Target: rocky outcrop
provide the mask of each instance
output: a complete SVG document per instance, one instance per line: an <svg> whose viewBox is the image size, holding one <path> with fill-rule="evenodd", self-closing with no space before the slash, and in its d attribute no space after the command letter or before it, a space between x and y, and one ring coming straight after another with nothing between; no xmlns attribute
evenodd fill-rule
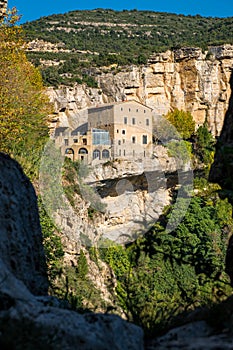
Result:
<svg viewBox="0 0 233 350"><path fill-rule="evenodd" d="M166 349L181 350L203 350L201 349L209 350L220 349L231 350L233 346L233 340L230 334L223 333L219 334L215 334L213 329L203 320L187 324L180 327L174 328L164 335L152 341L146 346L146 350L162 350Z"/></svg>
<svg viewBox="0 0 233 350"><path fill-rule="evenodd" d="M100 89L94 89L78 85L73 88L61 88L57 90L50 89L49 94L52 101L54 101L57 107L57 112L65 110L67 118L78 116L81 109L91 106L114 101L131 100L133 99L143 103L153 108L155 115L162 115L175 108L186 110L191 112L195 120L197 127L207 121L211 130L214 135L219 135L222 127L231 91L229 82L231 71L233 67L233 46L229 45L224 45L219 47L209 47L209 51L204 53L198 48L184 48L152 55L146 65L125 67L119 68L115 71L110 69L107 71L100 70L95 74Z"/></svg>
<svg viewBox="0 0 233 350"><path fill-rule="evenodd" d="M80 192L75 194L71 205L65 196L61 185L62 159L57 169L51 166L51 174L46 165L51 161L53 144L51 144L51 149L44 153L42 161L43 166L40 170L40 191L48 211L58 227L68 239L65 246L68 246L68 242L73 242L73 247L67 250L76 252L80 243L85 246L96 246L103 245L106 240L110 240L116 243L124 243L134 241L137 235L145 234L149 229L159 218L165 206L169 204L171 199L170 189L177 184L170 185L166 173L179 171L178 166L174 158L168 157L167 152L163 146L157 145L154 150L154 159L149 159L141 163L123 160L118 160L101 165L101 164L88 168L90 174L86 177L82 176L87 170L83 164L79 170L80 174L76 181ZM54 196L54 190L58 191L59 195ZM59 197L59 206L57 203Z"/></svg>
<svg viewBox="0 0 233 350"><path fill-rule="evenodd" d="M7 5L8 1L6 0L0 0L0 21L2 20L6 12Z"/></svg>
<svg viewBox="0 0 233 350"><path fill-rule="evenodd" d="M35 193L33 187L26 176L23 173L18 163L10 159L7 155L1 154L0 159L0 258L4 263L11 273L25 284L30 291L37 295L46 294L48 286L46 271L45 259L42 244L42 238L36 201Z"/></svg>
<svg viewBox="0 0 233 350"><path fill-rule="evenodd" d="M140 328L129 323L114 315L95 314L89 313L82 315L68 309L64 309L64 303L47 295L47 279L45 272L43 249L41 241L41 235L35 194L32 186L17 163L4 154L0 154L0 263L0 349L61 349L65 350L74 349L99 350L109 349L118 350L138 350L143 349L143 333Z"/></svg>

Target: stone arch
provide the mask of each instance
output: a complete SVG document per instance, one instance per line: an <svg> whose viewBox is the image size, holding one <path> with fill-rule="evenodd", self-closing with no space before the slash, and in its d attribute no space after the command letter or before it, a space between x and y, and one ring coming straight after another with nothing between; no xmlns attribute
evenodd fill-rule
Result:
<svg viewBox="0 0 233 350"><path fill-rule="evenodd" d="M72 148L68 148L65 150L65 154L74 154L74 150Z"/></svg>
<svg viewBox="0 0 233 350"><path fill-rule="evenodd" d="M88 150L86 148L82 147L83 148L80 148L78 153L81 154L88 154Z"/></svg>
<svg viewBox="0 0 233 350"><path fill-rule="evenodd" d="M100 154L101 154L100 150L96 149L93 151L93 159L98 159L96 158L100 159Z"/></svg>
<svg viewBox="0 0 233 350"><path fill-rule="evenodd" d="M74 150L71 148L66 148L65 152L65 156L69 157L73 162L74 159Z"/></svg>
<svg viewBox="0 0 233 350"><path fill-rule="evenodd" d="M102 151L102 158L105 159L109 158L110 157L110 153L109 150L105 149Z"/></svg>

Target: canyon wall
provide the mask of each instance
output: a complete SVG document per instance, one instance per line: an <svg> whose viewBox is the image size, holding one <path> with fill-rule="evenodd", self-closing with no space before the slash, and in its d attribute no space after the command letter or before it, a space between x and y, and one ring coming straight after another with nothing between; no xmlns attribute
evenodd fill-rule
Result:
<svg viewBox="0 0 233 350"><path fill-rule="evenodd" d="M68 120L75 125L81 117L81 121L85 116L85 108L105 103L124 100L136 100L153 108L155 114L162 115L175 108L186 110L191 112L195 120L197 127L207 121L211 131L215 136L219 135L222 127L230 96L230 86L229 82L232 68L233 68L233 46L228 45L224 45L220 47L210 47L208 51L204 53L198 48L183 48L172 51L168 51L152 55L146 65L138 66L130 66L122 68L114 67L108 69L96 71L95 77L98 82L99 89L90 88L85 85L77 85L72 88L66 87L62 87L58 89L49 88L48 93L51 99L55 103L57 115L54 120L61 120L63 124Z"/></svg>

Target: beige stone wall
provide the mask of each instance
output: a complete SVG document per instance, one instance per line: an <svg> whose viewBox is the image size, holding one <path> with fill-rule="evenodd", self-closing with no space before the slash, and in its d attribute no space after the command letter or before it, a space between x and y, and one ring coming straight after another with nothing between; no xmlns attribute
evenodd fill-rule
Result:
<svg viewBox="0 0 233 350"><path fill-rule="evenodd" d="M68 157L73 161L83 161L84 164L91 164L93 161L93 152L96 151L100 154L95 158L95 163L111 160L111 145L93 145L92 134L91 130L88 131L86 135L80 135L79 133L76 135L71 135L71 130L67 129L55 137L55 144L61 151L62 156ZM110 157L106 157L106 153L108 153Z"/></svg>
<svg viewBox="0 0 233 350"><path fill-rule="evenodd" d="M150 108L134 101L128 101L121 104L114 105L114 153L115 157L130 159L133 158L134 160L138 159L142 159L146 157L150 157L152 153L152 112Z"/></svg>
<svg viewBox="0 0 233 350"><path fill-rule="evenodd" d="M127 102L116 103L111 105L107 105L102 107L92 108L88 110L88 128L100 128L109 131L113 145L112 152L112 158L139 159L152 156L152 112L150 108L135 101L125 101Z"/></svg>

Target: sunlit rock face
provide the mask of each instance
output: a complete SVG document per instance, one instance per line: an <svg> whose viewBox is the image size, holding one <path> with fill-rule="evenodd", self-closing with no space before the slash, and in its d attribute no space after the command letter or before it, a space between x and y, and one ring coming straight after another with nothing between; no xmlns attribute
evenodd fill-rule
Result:
<svg viewBox="0 0 233 350"><path fill-rule="evenodd" d="M99 70L96 76L99 88L90 88L83 85L78 85L72 88L49 89L48 93L52 101L55 102L57 113L61 115L65 113L71 125L80 119L80 111L90 106L94 106L109 102L127 100L135 100L143 103L154 109L155 114L162 115L175 108L186 110L191 112L195 120L197 127L207 121L210 129L215 136L220 134L223 124L225 114L227 110L231 91L229 82L233 63L233 46L229 45L225 45L217 47L209 47L209 50L203 53L201 49L188 47L162 53L157 53L151 56L146 65L138 66L131 66L119 68L118 72L106 72Z"/></svg>

